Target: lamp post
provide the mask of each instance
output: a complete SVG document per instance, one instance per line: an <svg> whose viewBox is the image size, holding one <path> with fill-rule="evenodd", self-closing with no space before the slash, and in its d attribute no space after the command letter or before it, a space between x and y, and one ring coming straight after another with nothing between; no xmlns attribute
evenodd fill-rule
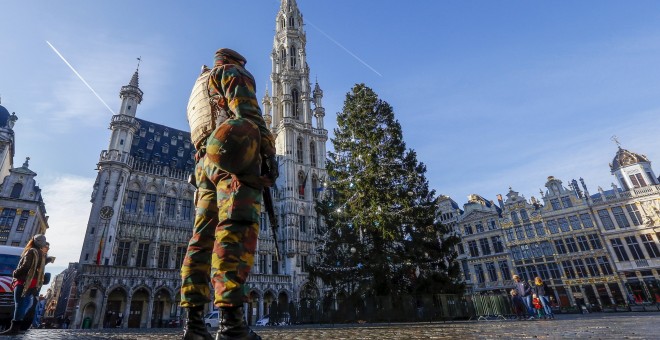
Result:
<svg viewBox="0 0 660 340"><path fill-rule="evenodd" d="M351 257L351 264L352 266L355 262L354 258L356 251L357 251L355 247L351 247L350 249ZM354 292L355 287L354 278L353 274L351 274L351 283L350 290L351 296Z"/></svg>

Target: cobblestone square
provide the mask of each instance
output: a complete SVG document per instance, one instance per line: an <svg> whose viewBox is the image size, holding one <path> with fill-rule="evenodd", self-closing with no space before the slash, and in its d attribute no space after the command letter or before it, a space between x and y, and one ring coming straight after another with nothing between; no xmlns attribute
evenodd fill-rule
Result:
<svg viewBox="0 0 660 340"><path fill-rule="evenodd" d="M337 325L307 325L284 327L259 327L253 328L265 339L298 339L302 340L343 339L514 339L527 339L531 338L546 339L658 339L658 325L660 321L660 313L599 313L583 315L560 315L554 320L541 320L519 321L506 320L496 321L467 321L440 323L429 323ZM134 340L143 339L181 339L182 329L138 329L78 330L38 329L31 330L25 335L15 339L101 339Z"/></svg>

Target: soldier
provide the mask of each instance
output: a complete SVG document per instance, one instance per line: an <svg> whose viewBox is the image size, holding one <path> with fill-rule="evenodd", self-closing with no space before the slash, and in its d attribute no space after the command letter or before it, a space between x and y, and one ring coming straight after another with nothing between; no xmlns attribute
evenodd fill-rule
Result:
<svg viewBox="0 0 660 340"><path fill-rule="evenodd" d="M204 305L210 301L209 274L214 291L214 305L220 308L220 322L216 339L262 339L248 328L244 318L243 303L247 301L247 279L253 264L259 230L259 220L263 187L272 185L279 174L276 165L274 139L263 119L255 93L255 79L244 67L246 59L235 51L224 48L216 51L214 66L209 72L208 89L212 109L207 112L214 117L202 117L212 125L208 132L193 123L198 117L191 117L190 104L188 118L191 125L191 135L197 151L194 180L196 213L193 232L182 267L181 306L188 309L184 339L211 339L203 321ZM266 172L262 177L262 161Z"/></svg>

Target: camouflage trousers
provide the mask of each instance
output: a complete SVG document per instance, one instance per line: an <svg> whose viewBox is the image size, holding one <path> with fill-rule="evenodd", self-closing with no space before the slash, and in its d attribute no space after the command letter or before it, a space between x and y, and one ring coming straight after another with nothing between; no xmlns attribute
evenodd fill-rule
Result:
<svg viewBox="0 0 660 340"><path fill-rule="evenodd" d="M216 161L217 156L206 152L214 148L202 148L198 153L195 174L196 185L195 202L196 211L193 232L181 270L182 281L181 294L181 307L200 306L210 302L210 281L214 291L214 304L218 307L227 307L240 306L247 301L247 279L253 265L259 230L258 224L261 206L262 190L246 185L237 177L220 170Z"/></svg>

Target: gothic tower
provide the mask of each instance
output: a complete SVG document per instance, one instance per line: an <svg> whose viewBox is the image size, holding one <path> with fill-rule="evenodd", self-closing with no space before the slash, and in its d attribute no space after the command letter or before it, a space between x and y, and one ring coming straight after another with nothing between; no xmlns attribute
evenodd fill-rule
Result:
<svg viewBox="0 0 660 340"><path fill-rule="evenodd" d="M272 98L267 91L263 100L265 120L272 125L271 129L276 136L276 147L280 164L280 174L275 191L276 208L280 221L280 240L283 262L267 261L267 266L262 265L261 270L293 276L294 299L304 298L305 291L318 291L313 284L307 287L307 266L314 256L314 243L318 226L321 222L314 210L314 202L322 192L326 174L325 163L327 132L322 126L325 113L322 103L323 92L317 82L312 90L310 83L310 71L306 56L306 37L303 24L303 16L299 10L295 0L282 0L281 5L276 17L276 31L271 55L272 67L271 80ZM312 120L313 115L316 119L316 125Z"/></svg>
<svg viewBox="0 0 660 340"><path fill-rule="evenodd" d="M123 86L120 91L121 104L119 113L113 116L110 123L111 135L108 149L102 151L97 166L98 172L91 200L93 204L81 253L80 262L84 264L94 263L98 265L108 265L112 252L111 240L115 237L118 223L118 214L114 213L120 211L125 183L130 171L129 163L130 153L133 138L140 125L135 118L135 114L138 104L142 102L143 93L139 88L139 79L138 70L136 70L128 85Z"/></svg>
<svg viewBox="0 0 660 340"><path fill-rule="evenodd" d="M71 320L77 329L87 317L92 321L91 328L102 328L108 325L116 325L125 328L161 326L182 315L179 307L180 268L191 234L193 219L193 186L187 182L194 166L194 149L188 132L165 126L136 117L136 109L144 97L139 85L139 75L136 69L128 85L122 86L120 92L121 105L118 113L112 116L110 123L111 134L107 150L102 150L97 166L97 175L91 199L92 205L78 266L68 268L76 271L75 285L80 309Z"/></svg>

